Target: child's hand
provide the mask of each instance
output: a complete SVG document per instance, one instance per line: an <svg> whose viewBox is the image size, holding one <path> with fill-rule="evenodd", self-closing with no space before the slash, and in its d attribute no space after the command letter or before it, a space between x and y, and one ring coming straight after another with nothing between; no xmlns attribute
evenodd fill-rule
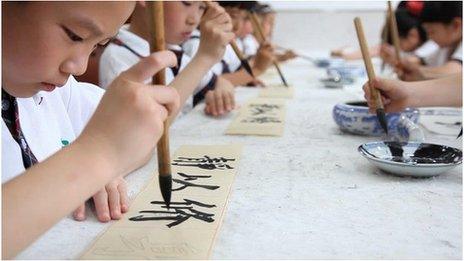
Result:
<svg viewBox="0 0 464 261"><path fill-rule="evenodd" d="M146 85L142 83L164 67L176 65L176 57L172 52L162 51L151 55L118 76L110 85L91 119L82 133L74 143L78 147L84 151L93 151L97 156L95 163L106 168L111 177L105 177L105 181L118 176L127 174L146 163L152 155L157 143L163 132L163 124L168 115L179 108L179 95L175 89L162 86Z"/></svg>
<svg viewBox="0 0 464 261"><path fill-rule="evenodd" d="M388 64L394 66L396 62L397 61L394 47L388 44L385 43L381 45L380 49L379 54L383 61Z"/></svg>
<svg viewBox="0 0 464 261"><path fill-rule="evenodd" d="M413 94L407 84L401 81L395 80L391 80L376 78L373 82L374 86L373 87L380 90L385 111L388 112L398 112L403 110L407 107L412 105ZM365 94L364 96L367 101L371 113L375 113L375 101L372 99L368 81L363 85L363 89Z"/></svg>
<svg viewBox="0 0 464 261"><path fill-rule="evenodd" d="M117 178L108 184L101 190L93 196L93 199L98 220L102 222L107 222L111 220L119 220L122 216L122 214L128 211L129 202L127 194L126 182L122 176ZM74 211L73 214L74 219L80 221L85 220L86 216L85 209L85 203Z"/></svg>
<svg viewBox="0 0 464 261"><path fill-rule="evenodd" d="M424 80L426 79L420 69L420 65L416 63L414 63L407 59L402 59L400 63L397 63L395 67L395 71L400 79L404 81L417 81Z"/></svg>
<svg viewBox="0 0 464 261"><path fill-rule="evenodd" d="M232 20L225 10L215 2L207 2L207 9L201 20L200 27L201 34L200 43L198 54L207 58L212 65L220 61L224 54L226 47L231 40L234 39L235 35L232 31Z"/></svg>
<svg viewBox="0 0 464 261"><path fill-rule="evenodd" d="M219 77L218 78L216 84L215 89L207 92L205 96L205 114L213 116L221 116L226 114L233 110L235 107L234 86L228 81Z"/></svg>
<svg viewBox="0 0 464 261"><path fill-rule="evenodd" d="M286 50L283 54L279 56L279 61L283 62L296 58L297 56L295 52L292 51L294 50Z"/></svg>
<svg viewBox="0 0 464 261"><path fill-rule="evenodd" d="M274 54L273 56L274 51L273 47L268 43L263 43L258 50L254 60L253 68L253 72L256 72L257 76L265 72L272 64L274 60Z"/></svg>

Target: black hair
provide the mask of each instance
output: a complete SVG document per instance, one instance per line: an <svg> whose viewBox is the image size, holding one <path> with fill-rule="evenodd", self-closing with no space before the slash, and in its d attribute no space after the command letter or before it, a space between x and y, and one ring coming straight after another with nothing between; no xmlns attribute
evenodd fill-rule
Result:
<svg viewBox="0 0 464 261"><path fill-rule="evenodd" d="M407 11L409 10L402 9L398 9L395 13L395 15L397 22L399 36L403 38L407 37L408 34L410 30L415 29L418 31L421 43L423 43L428 40L427 39L427 35L424 29L421 24L420 20L416 17L412 15Z"/></svg>
<svg viewBox="0 0 464 261"><path fill-rule="evenodd" d="M442 23L447 24L451 23L454 18L462 18L462 1L424 1L424 7L421 13L420 18L422 22Z"/></svg>
<svg viewBox="0 0 464 261"><path fill-rule="evenodd" d="M229 7L234 8L234 7L240 9L249 11L253 11L255 10L258 3L256 2L258 1L217 1L219 5L225 8Z"/></svg>
<svg viewBox="0 0 464 261"><path fill-rule="evenodd" d="M270 14L275 13L275 11L271 6L267 4L257 3L254 9L257 14Z"/></svg>

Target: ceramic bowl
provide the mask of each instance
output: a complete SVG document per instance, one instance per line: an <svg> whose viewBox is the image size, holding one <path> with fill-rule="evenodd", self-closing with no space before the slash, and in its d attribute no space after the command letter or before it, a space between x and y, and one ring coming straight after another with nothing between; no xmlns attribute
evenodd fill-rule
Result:
<svg viewBox="0 0 464 261"><path fill-rule="evenodd" d="M319 58L314 61L314 63L317 67L322 68L326 68L332 66L343 66L345 62L344 61L343 59L339 58Z"/></svg>
<svg viewBox="0 0 464 261"><path fill-rule="evenodd" d="M425 143L411 142L399 143L401 142L371 142L359 146L358 151L374 165L384 171L395 175L417 177L432 177L448 171L453 168L462 163L462 151L458 149L442 145Z"/></svg>
<svg viewBox="0 0 464 261"><path fill-rule="evenodd" d="M334 75L338 74L339 75L343 78L355 78L362 77L366 75L365 70L365 68L361 66L351 65L346 65L342 66L334 66L327 68L327 74L330 75Z"/></svg>
<svg viewBox="0 0 464 261"><path fill-rule="evenodd" d="M340 103L334 106L332 115L337 125L344 131L354 134L370 136L381 136L385 134L378 121L376 114L369 113L369 110L366 102L360 101L354 102ZM399 113L387 113L386 116L389 134L394 135L398 133L398 124L399 120L402 115L415 124L419 121L419 110L412 108L408 108Z"/></svg>

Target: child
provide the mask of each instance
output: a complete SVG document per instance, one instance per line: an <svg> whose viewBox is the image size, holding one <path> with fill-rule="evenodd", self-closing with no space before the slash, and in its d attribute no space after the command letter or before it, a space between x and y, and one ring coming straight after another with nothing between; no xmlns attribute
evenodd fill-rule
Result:
<svg viewBox="0 0 464 261"><path fill-rule="evenodd" d="M439 49L435 42L428 40L427 35L420 21L419 16L422 11L424 3L423 2L415 1L410 2L402 1L398 6L395 12L395 15L397 22L400 41L400 48L404 53L402 58L418 64L422 63L424 58ZM388 64L395 66L397 62L395 51L392 42L391 34L389 34L388 43L382 44L380 51L380 57Z"/></svg>
<svg viewBox="0 0 464 261"><path fill-rule="evenodd" d="M462 70L462 5L461 1L430 2L426 1L424 4L424 8L421 14L421 20L427 34L430 39L436 43L441 48L428 57L423 58L426 66L419 65L406 61L402 61L396 71L401 79L410 81L417 80L432 79L459 72Z"/></svg>
<svg viewBox="0 0 464 261"><path fill-rule="evenodd" d="M212 69L216 74L220 75L231 82L235 86L244 86L248 84L260 85L262 83L258 80L250 76L242 66L240 61L230 45L228 45L221 61L217 64ZM249 20L247 11L253 6L252 2L223 1L225 2L219 2L225 9L232 19L233 25L233 30L237 38L235 39L238 47L243 53L243 47L242 43L239 39L245 36L251 32L251 23ZM259 49L255 59L250 62L254 75L258 76L264 73L271 64L273 59L272 48L268 43ZM191 38L182 45L183 48L188 55L193 55L197 52L199 44L198 40L200 33L195 31Z"/></svg>
<svg viewBox="0 0 464 261"><path fill-rule="evenodd" d="M215 116L219 116L230 112L234 107L234 90L232 84L208 70L223 56L222 43L217 42L222 40L220 33L224 32L228 39L232 38L230 17L216 4L212 4L205 14L206 3L197 1L181 1L177 2L164 2L165 28L165 37L168 48L177 54L179 67L166 70L166 83L173 87L178 89L181 96L181 103L187 102L181 112L186 113L206 97L205 113ZM117 37L119 46L111 42L102 55L100 63L100 84L104 87L125 70L150 53L148 41L150 37L146 8L144 4L139 3L136 7L131 19L130 25L121 29ZM200 24L200 19L204 15L201 25L203 35L201 51L192 59L184 53L179 45L187 39L195 28ZM215 32L217 28L221 29L219 33Z"/></svg>
<svg viewBox="0 0 464 261"><path fill-rule="evenodd" d="M447 106L462 107L462 77L460 73L434 80L411 82L405 82L397 80L382 79L378 78L373 82L375 88L381 91L382 97L386 112L398 112L403 110L407 107L420 107L443 106ZM369 86L369 82L364 84L363 89L365 93L365 97L367 101L372 113L375 113L374 102L371 98ZM441 90L436 90L438 86Z"/></svg>
<svg viewBox="0 0 464 261"><path fill-rule="evenodd" d="M99 44L104 44L115 35L117 31L133 10L135 2L2 2L2 168L2 239L3 258L12 258L36 238L112 180L127 174L142 165L150 157L163 130L163 123L169 114L179 107L179 97L175 90L161 86L155 88L141 83L163 67L176 65L175 57L169 52L157 53L145 59L115 80L105 94L96 86L76 82L72 75L82 74L86 69L87 59L94 48ZM113 210L120 207L120 191L118 186L112 186L107 193L100 193L99 199ZM100 104L92 116L102 95Z"/></svg>
<svg viewBox="0 0 464 261"><path fill-rule="evenodd" d="M273 34L275 23L276 12L272 9L270 5L266 4L258 3L254 9L260 20L261 27L266 38L270 42L271 42ZM292 50L288 50L283 48L277 48L279 49L283 49L284 53L275 53L275 57L278 62L284 62L296 58L297 56ZM255 44L258 48L259 45L256 39L259 37L257 32L253 32L253 35L246 36L243 40L245 46L251 46L247 48L251 50Z"/></svg>

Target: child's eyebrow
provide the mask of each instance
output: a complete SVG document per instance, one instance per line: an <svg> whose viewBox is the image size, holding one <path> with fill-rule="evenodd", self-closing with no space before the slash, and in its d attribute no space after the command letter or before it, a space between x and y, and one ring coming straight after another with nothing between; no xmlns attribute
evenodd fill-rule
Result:
<svg viewBox="0 0 464 261"><path fill-rule="evenodd" d="M76 17L79 25L86 28L92 32L95 36L102 36L104 33L100 26L94 21L84 16L78 16L80 17Z"/></svg>

